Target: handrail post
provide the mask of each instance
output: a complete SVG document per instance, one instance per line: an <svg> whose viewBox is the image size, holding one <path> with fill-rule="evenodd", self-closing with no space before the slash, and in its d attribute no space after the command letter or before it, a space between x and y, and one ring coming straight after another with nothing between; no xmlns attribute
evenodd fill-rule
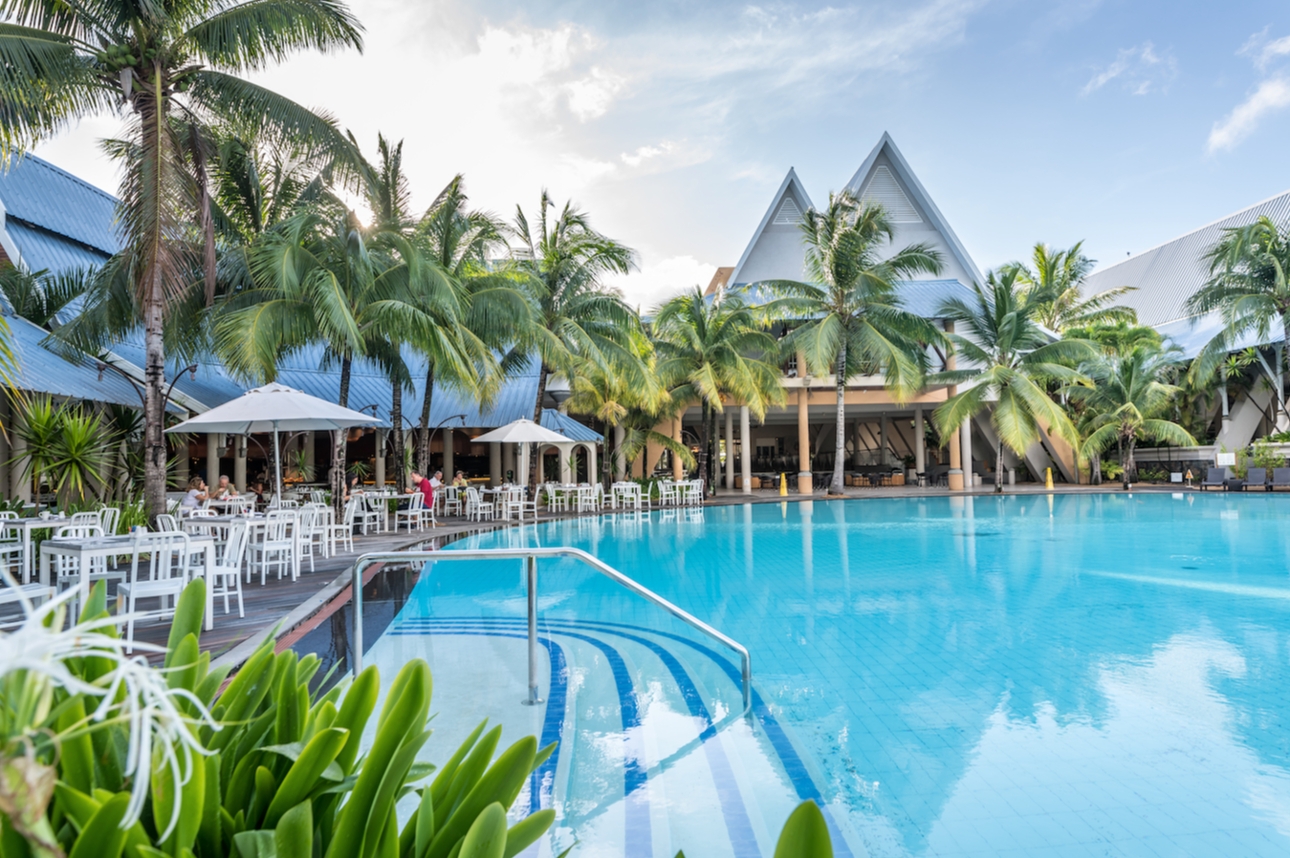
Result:
<svg viewBox="0 0 1290 858"><path fill-rule="evenodd" d="M526 705L536 705L543 702L539 695L538 673L537 610L537 557L531 554L525 557L527 577L528 672L528 698L522 702Z"/></svg>
<svg viewBox="0 0 1290 858"><path fill-rule="evenodd" d="M354 676L358 675L362 669L363 644L362 601L362 576L366 558L360 558L353 566L351 587L352 591L352 603L353 613L352 620L351 643L352 650L350 661Z"/></svg>

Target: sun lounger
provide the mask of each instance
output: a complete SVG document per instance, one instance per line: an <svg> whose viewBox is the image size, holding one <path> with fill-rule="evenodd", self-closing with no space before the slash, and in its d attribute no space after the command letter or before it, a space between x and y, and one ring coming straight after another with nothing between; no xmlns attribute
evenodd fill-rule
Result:
<svg viewBox="0 0 1290 858"><path fill-rule="evenodd" d="M1205 490L1211 487L1225 488L1228 477L1228 472L1226 468L1211 467L1207 469L1207 475L1204 481L1200 485L1201 490Z"/></svg>
<svg viewBox="0 0 1290 858"><path fill-rule="evenodd" d="M1290 488L1290 467L1273 468L1272 478L1267 487L1269 491L1274 491L1279 487Z"/></svg>
<svg viewBox="0 0 1290 858"><path fill-rule="evenodd" d="M1266 468L1256 467L1250 467L1243 483L1242 489L1247 490L1251 487L1256 487L1265 491L1268 490L1268 482Z"/></svg>

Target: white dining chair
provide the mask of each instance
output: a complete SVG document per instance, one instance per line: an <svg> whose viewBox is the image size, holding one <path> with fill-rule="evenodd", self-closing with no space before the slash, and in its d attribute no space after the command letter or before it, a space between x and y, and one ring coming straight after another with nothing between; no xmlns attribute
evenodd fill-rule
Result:
<svg viewBox="0 0 1290 858"><path fill-rule="evenodd" d="M468 520L482 521L486 519L492 521L496 512L494 502L484 501L478 489L471 487L467 489L466 516Z"/></svg>
<svg viewBox="0 0 1290 858"><path fill-rule="evenodd" d="M100 524L103 530L106 535L115 535L117 532L121 512L118 507L108 506L104 506L99 510Z"/></svg>
<svg viewBox="0 0 1290 858"><path fill-rule="evenodd" d="M125 603L127 651L132 651L135 624L139 614L138 605L140 600L159 599L159 608L147 615L159 618L173 616L176 604L186 584L191 548L187 534L180 532L140 533L133 541L128 580L118 585L118 599ZM146 554L146 566L140 562Z"/></svg>
<svg viewBox="0 0 1290 858"><path fill-rule="evenodd" d="M158 514L156 528L158 532L182 532L174 514Z"/></svg>
<svg viewBox="0 0 1290 858"><path fill-rule="evenodd" d="M218 560L211 568L208 584L211 588L212 598L223 596L225 613L230 613L230 596L235 594L240 618L245 617L242 587L242 574L249 538L249 527L245 521L235 520L228 526L228 537L219 552Z"/></svg>
<svg viewBox="0 0 1290 858"><path fill-rule="evenodd" d="M425 511L424 496L421 492L416 492L409 496L407 507L396 509L394 528L396 532L401 522L406 522L407 529L411 531L414 527L419 530L424 527L424 519L423 515Z"/></svg>
<svg viewBox="0 0 1290 858"><path fill-rule="evenodd" d="M297 520L297 512L292 510L271 510L266 515L259 539L251 545L252 554L254 562L259 568L262 586L266 583L269 564L277 566L277 576L279 580L284 576L284 572L294 580L298 577L296 573L295 551L296 547L294 526ZM248 580L250 575L248 568Z"/></svg>
<svg viewBox="0 0 1290 858"><path fill-rule="evenodd" d="M326 521L327 537L332 555L338 552L338 548L342 548L347 552L353 552L353 531L360 504L359 499L352 499L345 504L342 516L342 520L339 524L328 518Z"/></svg>

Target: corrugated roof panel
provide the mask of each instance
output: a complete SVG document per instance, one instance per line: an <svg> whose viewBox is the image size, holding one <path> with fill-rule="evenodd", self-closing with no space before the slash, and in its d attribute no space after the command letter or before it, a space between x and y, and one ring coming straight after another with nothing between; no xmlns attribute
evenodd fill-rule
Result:
<svg viewBox="0 0 1290 858"><path fill-rule="evenodd" d="M32 272L47 270L56 273L83 268L97 268L106 262L110 255L60 235L35 227L14 218L6 220L6 229L16 245L27 270Z"/></svg>
<svg viewBox="0 0 1290 858"><path fill-rule="evenodd" d="M574 441L582 441L598 443L603 440L603 436L581 423L577 420L554 409L543 409L541 425L545 428L562 434Z"/></svg>
<svg viewBox="0 0 1290 858"><path fill-rule="evenodd" d="M116 199L109 194L35 156L26 155L14 162L7 171L0 172L0 199L8 215L98 249L109 255L120 249L121 242L115 228Z"/></svg>
<svg viewBox="0 0 1290 858"><path fill-rule="evenodd" d="M1158 327L1184 319L1186 301L1208 281L1210 275L1202 257L1221 237L1224 229L1246 225L1265 215L1280 225L1290 219L1290 190L1207 225L1166 243L1094 272L1085 281L1084 294L1088 295L1120 286L1132 286L1136 289L1120 299L1121 303L1136 310L1141 324Z"/></svg>

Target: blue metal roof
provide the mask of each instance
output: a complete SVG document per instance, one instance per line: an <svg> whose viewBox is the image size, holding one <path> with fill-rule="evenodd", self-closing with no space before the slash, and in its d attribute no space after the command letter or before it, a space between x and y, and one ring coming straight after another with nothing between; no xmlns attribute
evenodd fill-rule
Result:
<svg viewBox="0 0 1290 858"><path fill-rule="evenodd" d="M28 271L48 270L55 273L82 268L98 268L108 260L109 254L13 218L8 218L5 225L6 230L17 246L23 263Z"/></svg>
<svg viewBox="0 0 1290 858"><path fill-rule="evenodd" d="M44 346L42 342L48 335L47 331L22 318L9 316L5 320L10 328L18 366L14 386L21 390L70 399L111 403L137 408L142 405L135 388L111 368L99 373L96 361L88 359L76 362L70 362Z"/></svg>
<svg viewBox="0 0 1290 858"><path fill-rule="evenodd" d="M120 249L121 242L115 227L116 198L35 156L25 155L13 163L8 170L0 173L0 201L4 206L7 218L15 218L109 255Z"/></svg>
<svg viewBox="0 0 1290 858"><path fill-rule="evenodd" d="M545 428L562 434L574 441L583 441L599 443L603 440L603 436L573 418L554 409L544 409L541 421L541 425Z"/></svg>

